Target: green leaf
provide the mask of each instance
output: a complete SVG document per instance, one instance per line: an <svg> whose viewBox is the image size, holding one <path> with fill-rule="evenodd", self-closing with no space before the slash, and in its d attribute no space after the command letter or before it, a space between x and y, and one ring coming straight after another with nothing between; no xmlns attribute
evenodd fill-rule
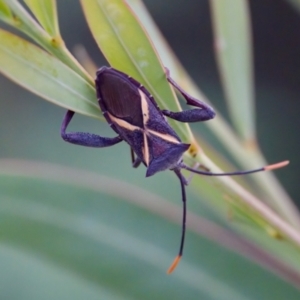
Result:
<svg viewBox="0 0 300 300"><path fill-rule="evenodd" d="M46 31L52 36L58 36L60 35L59 31L58 20L56 4L56 0L42 0L44 1L36 0L24 0L24 1L34 14L35 16Z"/></svg>
<svg viewBox="0 0 300 300"><path fill-rule="evenodd" d="M6 4L11 10L14 15L13 21L2 19L10 25L21 31L50 53L59 59L85 79L85 80L91 84L93 83L93 79L89 75L68 50L65 46L64 42L60 36L52 36L48 34L24 8L18 1L3 0ZM40 1L42 6L42 1Z"/></svg>
<svg viewBox="0 0 300 300"><path fill-rule="evenodd" d="M127 0L131 7L139 17L147 31L150 35L152 40L155 42L155 46L163 60L170 69L173 78L188 92L195 97L209 104L208 100L195 85L189 77L163 37L141 0ZM267 163L263 156L259 151L251 142L248 144L242 143L238 136L223 118L221 112L217 112L217 117L212 121L204 123L228 151L233 159L237 161L240 166L245 169L252 169L258 166L266 165ZM261 176L254 175L252 180L256 182L256 192L262 191L261 194L265 194L264 199L268 202L271 207L274 207L283 213L292 224L299 228L299 217L296 209L291 200L275 178L273 174L269 172ZM217 156L213 154L211 147L207 147L201 139L201 145L213 160L218 161ZM220 0L216 5L222 5ZM231 29L235 31L236 27Z"/></svg>
<svg viewBox="0 0 300 300"><path fill-rule="evenodd" d="M233 153L236 160L247 169L257 166L267 164L266 160L261 153L256 142L254 96L252 61L252 47L250 23L250 14L247 0L232 0L224 1L212 0L211 4L215 37L215 41L216 53L221 77L230 113L231 118L236 130L241 138L242 143L240 149L234 146ZM285 219L298 229L300 228L299 215L297 208L272 173L253 176L256 182L257 188L261 190L264 195L265 201ZM234 145L234 140L226 144L229 148ZM226 132L222 135L229 141L229 137ZM220 132L223 130L218 128Z"/></svg>
<svg viewBox="0 0 300 300"><path fill-rule="evenodd" d="M217 59L222 81L231 118L236 130L243 140L250 143L255 139L255 122L254 95L252 61L252 49L249 10L248 5L246 0L233 0L225 1L211 0L211 8L212 10L215 45Z"/></svg>
<svg viewBox="0 0 300 300"><path fill-rule="evenodd" d="M100 117L99 108L96 100L94 88L76 73L60 61L31 43L1 29L0 30L0 72L30 91L56 104L83 114L99 118Z"/></svg>
<svg viewBox="0 0 300 300"><path fill-rule="evenodd" d="M113 0L100 0L96 1L81 1L81 2L88 24L95 39L102 52L111 66L128 74L144 85L152 94L159 105L164 108L177 111L180 107L166 79L164 69L150 40L136 17L125 1ZM176 128L181 132L181 136L186 138L189 137L188 126L171 121L172 126Z"/></svg>
<svg viewBox="0 0 300 300"><path fill-rule="evenodd" d="M47 294L47 299L67 299L62 295L68 295L69 299L79 299L77 294L94 296L97 291L100 299L226 299L230 300L263 299L298 299L300 292L280 279L237 255L226 250L196 234L190 232L185 255L178 268L171 276L166 275L165 271L174 254L173 241L177 241L180 228L158 214L163 210L167 210L167 203L162 200L162 206L152 210L151 198L156 203L157 197L142 190L118 181L94 174L48 164L2 161L0 179L0 260L2 267L0 271L1 299L20 299L27 300L44 299L43 295ZM15 274L17 267L18 273L12 279L13 285L8 283L8 275ZM68 288L63 289L65 283ZM57 277L63 281L58 282Z"/></svg>
<svg viewBox="0 0 300 300"><path fill-rule="evenodd" d="M18 1L14 0L13 1L3 0L5 4L9 7L14 16L14 22L9 24L14 26L19 30L23 32L34 40L41 44L50 39L50 37L41 27L22 6Z"/></svg>
<svg viewBox="0 0 300 300"><path fill-rule="evenodd" d="M7 5L6 5L4 1L0 0L0 19L10 19L12 18L12 14L11 11Z"/></svg>

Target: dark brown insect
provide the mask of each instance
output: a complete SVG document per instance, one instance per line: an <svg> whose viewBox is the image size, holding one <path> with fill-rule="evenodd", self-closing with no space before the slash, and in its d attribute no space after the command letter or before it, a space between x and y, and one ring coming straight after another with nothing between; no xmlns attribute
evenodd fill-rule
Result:
<svg viewBox="0 0 300 300"><path fill-rule="evenodd" d="M174 270L182 256L185 236L186 218L186 196L185 187L188 183L182 174L180 169L185 169L198 174L212 176L242 175L279 168L284 166L289 163L287 161L280 163L253 170L227 173L214 173L202 171L194 168L189 167L183 163L183 154L189 148L190 144L182 143L180 139L176 133L168 123L165 117L171 118L181 122L197 122L206 121L214 118L215 114L214 110L208 105L194 98L188 94L177 85L170 76L167 69L167 79L182 95L186 100L187 104L197 108L179 112L173 112L166 110L160 110L152 95L137 81L126 74L112 68L107 67L103 67L97 71L95 81L98 101L103 114L107 122L117 134L117 137L110 138L88 133L76 132L66 133L66 129L74 114L74 111L67 111L61 127L61 135L64 140L70 143L90 147L108 147L123 141L128 143L131 149L133 167L136 168L142 163L147 167L146 177L151 176L160 171L169 170L174 171L180 181L182 194L183 210L182 233L179 253L167 272L170 273Z"/></svg>

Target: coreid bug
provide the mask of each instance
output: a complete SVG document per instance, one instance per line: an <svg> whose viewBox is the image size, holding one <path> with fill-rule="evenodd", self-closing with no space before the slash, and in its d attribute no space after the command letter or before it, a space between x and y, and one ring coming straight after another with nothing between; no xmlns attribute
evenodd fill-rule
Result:
<svg viewBox="0 0 300 300"><path fill-rule="evenodd" d="M166 110L160 110L152 95L138 82L126 74L112 68L104 66L97 71L95 82L98 101L103 114L107 122L118 135L112 138L104 137L90 133L76 132L66 133L66 129L74 114L74 111L68 111L65 116L61 128L61 135L64 140L70 143L90 147L108 147L123 141L127 142L131 148L132 160L133 167L136 168L142 163L147 167L146 177L151 176L160 171L169 170L174 171L179 179L181 185L183 208L182 233L179 252L168 271L170 273L174 270L182 256L185 236L186 218L186 196L185 187L188 183L182 174L180 169L185 169L198 174L210 176L242 175L279 168L289 164L287 161L253 170L224 173L213 173L199 170L188 166L183 163L183 154L191 145L182 143L180 139L176 133L167 122L165 116L181 122L197 122L206 121L214 118L215 114L214 110L206 104L194 98L188 94L171 78L167 69L166 70L167 79L182 95L186 100L187 104L197 108L180 112L173 112Z"/></svg>

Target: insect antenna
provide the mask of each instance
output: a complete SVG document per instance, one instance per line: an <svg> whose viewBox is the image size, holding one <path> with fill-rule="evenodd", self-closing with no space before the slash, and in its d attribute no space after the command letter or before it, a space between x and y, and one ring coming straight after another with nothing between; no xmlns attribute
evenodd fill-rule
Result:
<svg viewBox="0 0 300 300"><path fill-rule="evenodd" d="M186 195L185 186L187 183L187 182L183 175L181 174L180 169L175 169L174 171L178 178L179 178L181 185L182 197L183 207L182 226L182 232L180 246L178 255L175 258L171 265L167 271L167 274L169 274L173 272L178 264L182 256L183 252L184 242L185 238L186 226Z"/></svg>
<svg viewBox="0 0 300 300"><path fill-rule="evenodd" d="M197 174L209 176L230 176L243 175L260 172L263 171L267 171L276 169L281 168L289 164L289 161L284 161L275 164L269 165L256 169L244 171L227 172L221 173L215 173L203 171L192 168L188 166L183 163L180 164L180 167L187 170Z"/></svg>
<svg viewBox="0 0 300 300"><path fill-rule="evenodd" d="M228 176L243 175L276 169L281 168L289 164L289 161L284 161L282 162L265 166L261 168L251 170L220 173L214 173L205 171L201 171L194 168L188 166L183 163L179 164L178 168L174 169L175 174L176 174L180 181L182 194L183 209L182 226L182 230L181 241L178 255L175 258L168 270L167 275L173 272L177 266L182 256L184 244L186 228L186 194L185 187L188 183L184 176L181 174L180 169L182 168L197 174L209 176Z"/></svg>

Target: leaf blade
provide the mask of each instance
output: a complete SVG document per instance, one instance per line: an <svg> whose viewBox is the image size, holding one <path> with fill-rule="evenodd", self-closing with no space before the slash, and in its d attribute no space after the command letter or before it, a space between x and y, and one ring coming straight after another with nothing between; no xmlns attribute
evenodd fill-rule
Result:
<svg viewBox="0 0 300 300"><path fill-rule="evenodd" d="M80 180L72 170L72 179L65 176L66 182L60 182L56 174L61 177L63 167L37 168L42 173L32 176L37 163L33 163L29 176L16 164L12 162L8 164L1 164L0 185L1 244L8 244L44 260L45 258L58 265L64 270L69 270L90 284L95 284L101 288L107 287L113 292L129 298L144 299L182 299L182 294L187 299L194 299L201 296L205 299L256 299L263 298L282 299L283 295L292 300L299 295L299 291L249 263L228 252L219 252L218 247L195 235L191 241L192 249L197 248L201 245L201 254L189 250L190 256L186 254L178 269L171 277L166 276L164 266L171 256L172 249L163 250L171 229L166 222L125 201L120 198L110 197L106 192L102 193L102 189L106 190L108 185L98 178L91 186L95 184L97 191L76 183ZM144 239L156 228L160 230L161 238L155 234L152 241ZM131 220L133 215L139 216L139 227ZM173 238L178 237L177 226L171 232ZM132 195L132 190L124 190L120 195ZM246 270L243 280L239 281L240 271ZM87 183L91 183L92 178L85 178ZM240 285L232 287L237 279ZM135 198L141 198L138 193L134 192ZM128 284L128 282L139 282L139 284ZM225 262L225 269L219 268ZM246 279L253 277L251 283ZM267 282L269 289L264 289ZM253 282L257 288L253 290ZM142 275L143 280L139 281Z"/></svg>
<svg viewBox="0 0 300 300"><path fill-rule="evenodd" d="M32 92L56 104L83 114L99 118L99 108L97 104L93 87L72 70L57 59L29 42L18 37L4 30L0 29L0 37L1 41L0 48L0 71L6 76Z"/></svg>
<svg viewBox="0 0 300 300"><path fill-rule="evenodd" d="M82 8L91 31L97 43L110 65L129 75L138 81L146 87L154 97L158 104L165 108L176 111L180 108L179 104L166 79L164 69L151 42L139 21L125 1L107 0L99 0L97 1L81 1ZM191 135L186 125L170 120L170 123L181 132L181 136L186 138Z"/></svg>
<svg viewBox="0 0 300 300"><path fill-rule="evenodd" d="M0 19L7 20L11 19L12 18L12 14L10 9L3 0L1 0L0 3Z"/></svg>
<svg viewBox="0 0 300 300"><path fill-rule="evenodd" d="M56 0L45 0L41 1L37 0L24 0L24 1L36 17L45 30L52 36L58 36L60 35L59 31L58 20L56 4Z"/></svg>
<svg viewBox="0 0 300 300"><path fill-rule="evenodd" d="M224 1L211 0L211 8L212 12L216 54L223 87L225 94L231 118L236 130L244 141L250 143L255 140L255 121L254 94L252 62L252 50L250 30L249 10L246 1L239 1L233 0L224 2Z"/></svg>

